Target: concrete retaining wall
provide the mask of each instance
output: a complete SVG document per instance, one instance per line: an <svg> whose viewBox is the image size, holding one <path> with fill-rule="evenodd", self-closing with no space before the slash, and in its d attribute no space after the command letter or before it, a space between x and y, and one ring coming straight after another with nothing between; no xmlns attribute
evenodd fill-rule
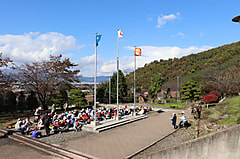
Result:
<svg viewBox="0 0 240 159"><path fill-rule="evenodd" d="M150 154L145 156L141 156L142 159L197 159L239 159L240 157L240 125L238 125L231 128L212 134L184 143L175 147L164 150Z"/></svg>

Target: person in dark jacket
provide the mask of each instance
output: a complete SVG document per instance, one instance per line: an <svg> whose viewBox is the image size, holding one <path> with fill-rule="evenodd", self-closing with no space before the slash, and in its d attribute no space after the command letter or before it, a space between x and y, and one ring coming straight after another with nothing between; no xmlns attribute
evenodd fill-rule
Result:
<svg viewBox="0 0 240 159"><path fill-rule="evenodd" d="M172 120L172 124L175 130L176 129L177 129L176 123L177 119L176 113L173 113L171 118L170 119Z"/></svg>
<svg viewBox="0 0 240 159"><path fill-rule="evenodd" d="M50 127L49 129L50 124L50 120L51 120L48 114L46 113L45 117L44 118L44 127L46 132L46 136L49 136L50 132Z"/></svg>

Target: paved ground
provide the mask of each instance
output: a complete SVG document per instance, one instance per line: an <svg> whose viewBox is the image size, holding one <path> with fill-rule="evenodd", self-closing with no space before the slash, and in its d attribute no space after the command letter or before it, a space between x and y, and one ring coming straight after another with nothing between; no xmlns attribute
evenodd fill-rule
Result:
<svg viewBox="0 0 240 159"><path fill-rule="evenodd" d="M148 118L116 128L102 132L99 134L93 134L93 135L78 139L67 142L64 145L64 147L75 150L82 153L91 155L101 159L122 159L144 147L171 132L172 132L173 128L169 119L174 111L166 111L161 113L153 114Z"/></svg>
<svg viewBox="0 0 240 159"><path fill-rule="evenodd" d="M8 138L1 138L0 141L0 159L55 159L57 158L48 154L38 150L25 145L22 143L20 143Z"/></svg>
<svg viewBox="0 0 240 159"><path fill-rule="evenodd" d="M173 111L167 109L163 111L165 112L151 114L148 118L141 120L135 122L102 132L98 134L93 133L87 136L68 141L64 141L63 148L71 149L90 156L94 156L101 159L122 159L128 156L142 148L152 143L162 137L172 132L173 128L171 124L170 118ZM17 158L56 158L42 152L24 145L20 143L13 141L9 139L0 139L0 158L10 158L8 159ZM178 110L176 113L182 112ZM180 116L178 113L178 120ZM179 121L176 122L179 123Z"/></svg>

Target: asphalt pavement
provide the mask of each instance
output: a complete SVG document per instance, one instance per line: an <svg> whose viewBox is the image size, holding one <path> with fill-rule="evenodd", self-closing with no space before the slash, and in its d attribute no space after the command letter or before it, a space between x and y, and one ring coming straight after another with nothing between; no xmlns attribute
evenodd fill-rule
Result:
<svg viewBox="0 0 240 159"><path fill-rule="evenodd" d="M63 147L77 151L81 153L90 155L102 159L122 159L128 156L159 139L173 131L173 127L172 127L170 118L173 112L179 113L181 111L175 111L167 109L162 112L158 111L161 113L155 113L151 114L148 118L144 119L128 124L112 129L96 134L91 135L84 138L81 138L69 141L66 141Z"/></svg>
<svg viewBox="0 0 240 159"><path fill-rule="evenodd" d="M178 119L177 123L179 124L180 110L163 109L157 108L159 109L155 109L155 113L149 114L147 118L130 123L111 129L104 131L100 133L94 133L90 135L83 137L79 138L75 138L71 140L66 140L60 147L78 152L95 158L106 159L122 159L153 143L173 131L170 118L173 112L178 113ZM27 158L45 158L43 159L56 158L55 157L43 152L30 147L18 142L12 140L8 138L0 138L0 158L16 159Z"/></svg>

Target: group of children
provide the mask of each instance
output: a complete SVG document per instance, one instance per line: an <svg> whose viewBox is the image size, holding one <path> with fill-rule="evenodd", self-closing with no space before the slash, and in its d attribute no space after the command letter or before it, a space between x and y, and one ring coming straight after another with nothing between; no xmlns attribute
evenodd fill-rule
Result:
<svg viewBox="0 0 240 159"><path fill-rule="evenodd" d="M90 124L93 120L100 121L111 119L116 119L117 113L117 109L116 107L112 108L106 107L100 107L96 112L95 118L94 115L94 110L89 108L85 109L70 111L66 111L63 113L59 113L52 111L51 113L47 113L43 116L40 112L41 108L37 108L34 114L34 119L32 122L28 117L24 120L18 119L18 120L15 125L16 129L21 131L23 135L24 134L31 134L33 138L42 137L42 133L38 131L41 130L45 129L46 133L46 137L47 136L51 133L53 134L60 133L71 130L76 131L80 131L83 125ZM124 107L120 107L119 110L119 116L129 115L133 114L134 110L134 108L132 107L128 108L127 105ZM135 112L138 114L144 114L152 110L152 108L150 107L145 107L141 106L135 108Z"/></svg>

